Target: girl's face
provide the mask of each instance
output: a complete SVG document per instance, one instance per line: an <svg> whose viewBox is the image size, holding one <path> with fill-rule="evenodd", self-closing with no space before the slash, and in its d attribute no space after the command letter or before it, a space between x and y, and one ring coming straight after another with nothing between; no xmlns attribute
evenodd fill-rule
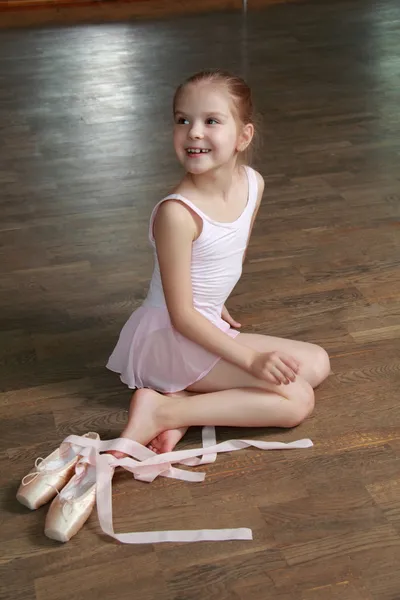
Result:
<svg viewBox="0 0 400 600"><path fill-rule="evenodd" d="M178 98L175 109L174 146L178 158L187 172L197 175L225 165L236 158L237 152L244 149L251 140L253 130L252 125L240 126L232 111L232 101L225 87L207 82L200 83L186 85Z"/></svg>

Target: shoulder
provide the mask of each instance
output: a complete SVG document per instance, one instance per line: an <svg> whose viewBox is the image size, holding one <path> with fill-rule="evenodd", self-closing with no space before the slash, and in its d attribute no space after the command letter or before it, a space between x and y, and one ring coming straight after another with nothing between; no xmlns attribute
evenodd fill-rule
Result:
<svg viewBox="0 0 400 600"><path fill-rule="evenodd" d="M257 188L258 192L257 197L257 206L259 206L260 205L265 186L265 182L264 179L260 173L254 169L253 170L253 171L256 177L257 183Z"/></svg>
<svg viewBox="0 0 400 600"><path fill-rule="evenodd" d="M183 202L178 199L173 198L164 200L158 206L154 219L154 233L155 237L162 232L167 231L170 233L183 232L193 238L196 236L196 224L190 208Z"/></svg>
<svg viewBox="0 0 400 600"><path fill-rule="evenodd" d="M264 190L265 184L264 178L262 176L258 171L254 170L254 174L255 173L258 185L258 189L260 195L260 193L262 194Z"/></svg>

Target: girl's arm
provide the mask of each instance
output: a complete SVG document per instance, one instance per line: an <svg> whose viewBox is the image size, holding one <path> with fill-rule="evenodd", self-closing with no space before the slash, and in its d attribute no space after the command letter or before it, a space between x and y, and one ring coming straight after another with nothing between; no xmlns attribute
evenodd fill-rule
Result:
<svg viewBox="0 0 400 600"><path fill-rule="evenodd" d="M256 351L237 342L218 328L194 308L192 295L191 272L192 243L197 238L198 233L195 220L188 208L178 201L170 200L162 203L157 213L154 224L154 234L164 294L172 325L184 336L225 360L267 381L277 384L285 381L285 376L279 379L274 375L270 373L271 362L280 364L283 359L275 356L271 359L270 355L261 355ZM286 373L286 378L294 374L291 369L295 369L286 363L288 367L284 365L280 367L281 372Z"/></svg>
<svg viewBox="0 0 400 600"><path fill-rule="evenodd" d="M191 276L191 267L192 245L198 234L195 220L187 208L179 201L172 200L163 202L158 210L154 223L154 235L164 294L172 325L184 336L205 348L205 349L242 368L247 371L255 357L256 351L239 344L223 332L194 308L193 303Z"/></svg>

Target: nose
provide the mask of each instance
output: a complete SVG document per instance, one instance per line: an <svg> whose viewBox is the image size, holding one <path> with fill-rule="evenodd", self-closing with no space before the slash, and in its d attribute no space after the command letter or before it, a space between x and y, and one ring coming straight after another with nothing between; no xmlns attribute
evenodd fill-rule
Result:
<svg viewBox="0 0 400 600"><path fill-rule="evenodd" d="M190 139L201 139L204 137L202 129L201 124L195 121L189 131L189 135Z"/></svg>

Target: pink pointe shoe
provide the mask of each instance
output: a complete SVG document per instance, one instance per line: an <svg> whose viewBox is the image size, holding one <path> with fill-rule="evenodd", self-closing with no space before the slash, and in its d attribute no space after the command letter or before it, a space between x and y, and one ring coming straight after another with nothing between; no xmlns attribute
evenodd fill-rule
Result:
<svg viewBox="0 0 400 600"><path fill-rule="evenodd" d="M67 542L81 529L93 510L96 499L96 466L91 454L88 459L86 456L81 458L76 465L75 474L53 501L48 512L45 523L45 535L50 538L62 542Z"/></svg>
<svg viewBox="0 0 400 600"><path fill-rule="evenodd" d="M76 465L80 457L81 446L63 443L58 448L44 459L37 458L35 462L35 469L23 478L17 493L16 497L19 502L32 510L35 510L48 502L63 488L72 476ZM82 436L92 439L99 439L99 435L94 432L89 432Z"/></svg>

